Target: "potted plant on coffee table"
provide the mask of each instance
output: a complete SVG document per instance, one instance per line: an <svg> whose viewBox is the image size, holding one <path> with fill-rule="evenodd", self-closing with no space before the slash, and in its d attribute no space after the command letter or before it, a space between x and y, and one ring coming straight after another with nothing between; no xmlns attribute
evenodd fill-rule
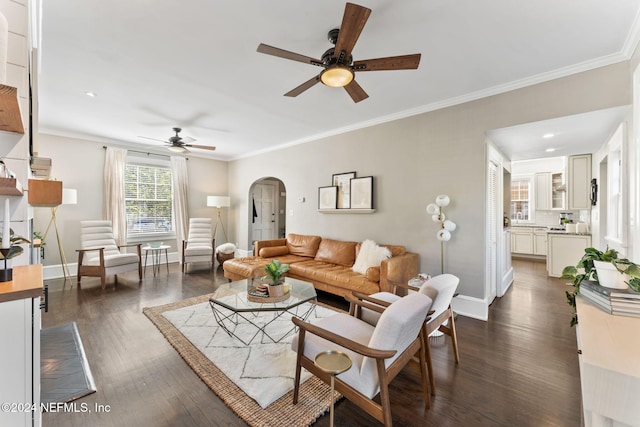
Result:
<svg viewBox="0 0 640 427"><path fill-rule="evenodd" d="M289 264L283 264L278 260L274 260L265 266L266 275L260 279L264 281L268 281L268 291L270 296L281 296L285 294L284 289L284 277L285 273L289 270Z"/></svg>

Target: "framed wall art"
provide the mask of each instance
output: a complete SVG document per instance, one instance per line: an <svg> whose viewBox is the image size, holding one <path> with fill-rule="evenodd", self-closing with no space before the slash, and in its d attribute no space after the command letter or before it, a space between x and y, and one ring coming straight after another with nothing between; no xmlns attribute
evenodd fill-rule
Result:
<svg viewBox="0 0 640 427"><path fill-rule="evenodd" d="M350 198L350 194L351 190L350 183L351 179L355 178L357 172L348 172L337 174L332 174L332 185L337 187L337 202L336 209L348 209L351 207Z"/></svg>
<svg viewBox="0 0 640 427"><path fill-rule="evenodd" d="M328 186L326 187L319 187L318 192L318 209L336 209L337 203L337 198L338 186Z"/></svg>
<svg viewBox="0 0 640 427"><path fill-rule="evenodd" d="M350 181L350 205L351 209L373 209L373 176L367 176L369 177L353 178Z"/></svg>

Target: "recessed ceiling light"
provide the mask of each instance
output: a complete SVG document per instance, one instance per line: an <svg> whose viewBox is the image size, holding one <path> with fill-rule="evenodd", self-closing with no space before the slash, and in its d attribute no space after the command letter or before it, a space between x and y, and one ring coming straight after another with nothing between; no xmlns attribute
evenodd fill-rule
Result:
<svg viewBox="0 0 640 427"><path fill-rule="evenodd" d="M543 138L547 139L552 138L555 136L553 133L547 133L543 135Z"/></svg>
<svg viewBox="0 0 640 427"><path fill-rule="evenodd" d="M89 97L96 97L96 93L95 93L91 91L85 91L85 95Z"/></svg>
<svg viewBox="0 0 640 427"><path fill-rule="evenodd" d="M554 148L548 148L544 151L549 152L553 152L557 150Z"/></svg>

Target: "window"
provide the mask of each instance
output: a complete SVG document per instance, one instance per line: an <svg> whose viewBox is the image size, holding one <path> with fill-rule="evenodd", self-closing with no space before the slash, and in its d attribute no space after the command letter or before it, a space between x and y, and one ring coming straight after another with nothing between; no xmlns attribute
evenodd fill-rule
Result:
<svg viewBox="0 0 640 427"><path fill-rule="evenodd" d="M167 166L137 163L127 163L125 171L125 198L128 236L132 237L165 234L173 231L172 178L171 169Z"/></svg>
<svg viewBox="0 0 640 427"><path fill-rule="evenodd" d="M531 218L530 212L531 184L531 178L527 177L528 178L513 178L511 185L511 221L529 221Z"/></svg>

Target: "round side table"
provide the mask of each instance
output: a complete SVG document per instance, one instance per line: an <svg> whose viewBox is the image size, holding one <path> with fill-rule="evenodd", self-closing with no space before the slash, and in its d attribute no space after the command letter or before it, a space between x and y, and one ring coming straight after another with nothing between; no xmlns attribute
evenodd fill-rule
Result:
<svg viewBox="0 0 640 427"><path fill-rule="evenodd" d="M342 352L334 350L329 350L317 354L314 360L314 364L323 371L331 375L331 392L330 397L331 401L330 412L330 426L333 427L334 423L334 417L333 413L334 409L334 388L335 376L344 372L350 369L352 365L352 361L348 355Z"/></svg>

